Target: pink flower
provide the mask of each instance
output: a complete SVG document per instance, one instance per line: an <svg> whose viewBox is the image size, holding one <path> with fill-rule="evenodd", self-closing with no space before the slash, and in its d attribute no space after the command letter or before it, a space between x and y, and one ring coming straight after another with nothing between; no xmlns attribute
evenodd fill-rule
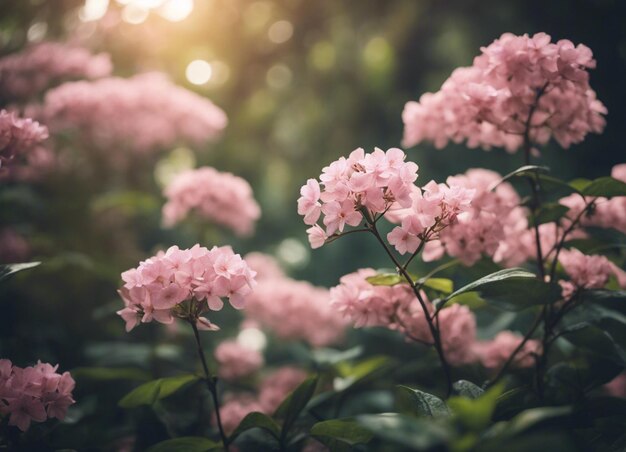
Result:
<svg viewBox="0 0 626 452"><path fill-rule="evenodd" d="M543 33L519 36L506 33L491 44L481 49L482 54L475 58L472 67L457 68L436 93L425 93L417 102L411 101L406 104L402 116L405 127L403 145L412 146L426 140L434 143L435 147L442 148L450 141L457 142L466 141L468 147L503 147L509 152L515 152L522 143L522 135L527 125L531 141L537 144L546 144L552 137L564 148L582 141L589 132L600 133L604 129L606 109L589 85L588 70L596 67L591 50L583 45L575 46L565 39L552 44L550 36Z"/></svg>
<svg viewBox="0 0 626 452"><path fill-rule="evenodd" d="M9 425L17 426L20 430L25 431L29 428L32 421L43 422L49 417L54 417L63 420L69 406L75 403L72 397L72 392L76 383L68 372L59 375L56 371L58 366L53 366L49 364L40 362L32 367L20 368L14 365L8 360L0 360L0 414L9 414Z"/></svg>
<svg viewBox="0 0 626 452"><path fill-rule="evenodd" d="M154 320L169 325L177 318L193 321L202 330L218 330L217 326L200 315L212 310L220 310L223 306L222 298L228 298L233 307L240 309L244 306L245 298L251 291L255 283L255 272L249 268L245 261L229 247L214 247L210 250L196 245L190 249L182 250L175 246L140 263L138 267L122 273L122 278L125 282L124 286L119 292L125 304L125 308L117 312L126 322L126 330L130 332L139 322L144 323ZM189 301L191 308L179 309L180 304Z"/></svg>
<svg viewBox="0 0 626 452"><path fill-rule="evenodd" d="M236 341L223 341L218 345L214 352L215 358L219 366L219 376L227 380L231 380L245 377L253 373L262 367L264 361L263 357L259 351L248 348L240 344Z"/></svg>
<svg viewBox="0 0 626 452"><path fill-rule="evenodd" d="M263 406L251 396L247 395L239 395L228 398L221 406L220 411L221 421L226 434L231 434L245 417L252 412L263 412ZM216 424L216 417L214 413L213 418L213 424Z"/></svg>
<svg viewBox="0 0 626 452"><path fill-rule="evenodd" d="M523 340L523 337L510 331L501 331L490 341L477 342L474 346L474 351L481 362L487 369L498 371L507 361ZM541 345L539 341L531 339L527 341L520 351L516 355L511 364L514 368L527 368L533 366L535 362L535 357L541 352Z"/></svg>
<svg viewBox="0 0 626 452"><path fill-rule="evenodd" d="M301 384L306 379L307 375L303 370L293 367L286 366L278 369L265 377L260 386L259 402L263 408L263 412L269 414L273 414L287 396Z"/></svg>
<svg viewBox="0 0 626 452"><path fill-rule="evenodd" d="M337 231L342 232L347 224L352 226L356 226L359 224L362 217L360 213L355 211L354 201L346 200L340 203L336 201L324 204L322 210L325 216L324 219L324 223L327 228L326 233L331 235Z"/></svg>
<svg viewBox="0 0 626 452"><path fill-rule="evenodd" d="M453 365L457 365L466 364L474 361L473 345L476 340L476 323L475 316L467 306L456 304L451 306L441 310L438 315L438 323L440 331L441 340L445 356L449 363Z"/></svg>
<svg viewBox="0 0 626 452"><path fill-rule="evenodd" d="M255 223L261 215L260 207L254 199L251 187L245 180L230 173L220 172L210 167L204 167L196 169L185 171L175 176L165 189L164 194L168 201L163 207L163 223L170 227L178 223L188 216L192 211L202 218L231 229L239 236L248 236L253 232Z"/></svg>
<svg viewBox="0 0 626 452"><path fill-rule="evenodd" d="M562 250L559 255L559 261L572 282L576 287L588 289L603 288L608 282L610 276L615 272L614 267L610 261L605 257L600 255L586 255L574 248L567 250Z"/></svg>
<svg viewBox="0 0 626 452"><path fill-rule="evenodd" d="M420 239L416 236L412 234L406 229L403 227L396 227L387 235L387 239L390 245L394 246L400 254L410 253L414 253L418 247L420 243Z"/></svg>
<svg viewBox="0 0 626 452"><path fill-rule="evenodd" d="M315 225L307 229L308 239L312 249L317 249L324 245L325 241L327 240L327 236L325 231L318 225Z"/></svg>
<svg viewBox="0 0 626 452"><path fill-rule="evenodd" d="M314 179L309 179L306 185L300 189L301 196L298 200L298 214L303 215L305 224L312 225L316 223L321 213L321 204L319 203L320 191L319 183Z"/></svg>
<svg viewBox="0 0 626 452"><path fill-rule="evenodd" d="M7 166L11 169L9 165L13 164L17 161L25 160L33 147L48 138L48 129L42 125L30 118L20 118L14 113L7 112L6 110L0 110L0 169L4 172Z"/></svg>

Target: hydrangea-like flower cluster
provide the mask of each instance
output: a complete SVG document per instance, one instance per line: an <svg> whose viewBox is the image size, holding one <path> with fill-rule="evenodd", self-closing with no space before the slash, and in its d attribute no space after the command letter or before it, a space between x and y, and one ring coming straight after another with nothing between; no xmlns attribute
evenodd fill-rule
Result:
<svg viewBox="0 0 626 452"><path fill-rule="evenodd" d="M18 156L25 156L35 145L48 138L48 128L29 118L20 118L15 113L4 110L0 110L0 170L10 164Z"/></svg>
<svg viewBox="0 0 626 452"><path fill-rule="evenodd" d="M108 76L112 71L112 66L109 55L103 53L95 55L83 48L66 44L51 42L45 42L28 47L20 53L11 54L0 59L0 97L6 101L24 100L36 96L48 88L64 80L83 78L93 79Z"/></svg>
<svg viewBox="0 0 626 452"><path fill-rule="evenodd" d="M343 157L324 168L320 180L323 187L323 192L317 179L309 179L301 191L301 196L298 200L298 213L304 216L305 224L313 226L308 230L310 243L314 249L322 246L326 238L338 232L342 233L346 225L357 226L362 220L364 211L371 216L385 212L394 203L405 208L410 207L412 203L411 195L417 175L418 166L412 162L405 162L405 154L401 149L393 148L386 151L376 148L374 152L366 154L362 148L357 148L347 159ZM317 223L322 213L325 232Z"/></svg>
<svg viewBox="0 0 626 452"><path fill-rule="evenodd" d="M427 244L424 251L424 261L438 260L445 253L460 260L466 265L472 265L483 255L493 257L498 262L515 260L514 251L506 247L506 237L517 236L528 228L525 209L520 207L520 198L508 182L497 184L503 177L495 172L483 169L470 169L466 173L449 177L447 183L451 186L457 186L474 191L470 206L463 215L459 215L457 220L439 233L440 241L432 241ZM523 254L522 261L528 257Z"/></svg>
<svg viewBox="0 0 626 452"><path fill-rule="evenodd" d="M482 341L475 343L473 349L478 358L485 368L492 370L498 370L504 366L512 354L523 341L523 337L510 331L501 331L491 341ZM515 356L510 365L515 368L525 368L532 367L535 362L535 357L541 352L541 344L539 340L529 339Z"/></svg>
<svg viewBox="0 0 626 452"><path fill-rule="evenodd" d="M230 173L218 171L211 167L203 167L198 169L188 170L178 174L164 190L164 194L168 201L163 208L163 221L165 225L172 226L185 218L192 210L205 219L232 229L236 234L241 236L250 235L254 229L254 224L261 214L260 207L254 199L252 190L247 181Z"/></svg>
<svg viewBox="0 0 626 452"><path fill-rule="evenodd" d="M38 362L35 366L23 368L14 365L8 359L0 359L0 415L9 415L8 424L16 426L23 431L28 430L32 421L43 422L48 418L64 419L69 406L75 403L72 397L72 392L75 386L75 382L68 371L61 374L56 372L58 367L46 363Z"/></svg>
<svg viewBox="0 0 626 452"><path fill-rule="evenodd" d="M582 141L589 132L600 133L604 129L606 109L589 85L589 70L595 67L592 51L582 44L575 46L569 39L553 43L546 33L518 36L506 33L487 47L481 48L482 54L475 58L472 66L456 69L437 92L423 94L418 102L407 102L402 115L405 126L403 146L412 146L425 140L433 142L437 148L442 148L450 141L458 143L466 140L468 147L503 147L510 152L514 152L521 146L526 130L531 143L546 144L552 137L564 148Z"/></svg>
<svg viewBox="0 0 626 452"><path fill-rule="evenodd" d="M216 360L219 365L218 375L225 380L233 380L247 376L253 373L262 367L264 360L262 355L259 351L244 346L235 340L229 340L220 343L216 348L214 354Z"/></svg>
<svg viewBox="0 0 626 452"><path fill-rule="evenodd" d="M220 329L200 314L210 311L220 311L224 304L221 298L227 298L232 306L237 309L243 309L245 302L245 297L250 294L255 283L255 272L251 270L245 261L228 246L207 248L196 245L190 249L181 250L176 246L171 247L165 252L160 252L155 256L140 263L138 267L122 273L122 278L125 283L119 292L125 304L125 308L117 312L126 321L126 330L130 332L136 325L154 320L169 325L177 318L194 322L199 329L208 330Z"/></svg>
<svg viewBox="0 0 626 452"><path fill-rule="evenodd" d="M228 434L232 433L246 415L252 412L260 412L268 415L272 415L285 398L303 382L307 375L303 370L293 367L282 367L267 375L261 383L256 396L249 394L236 394L228 396L220 409L220 413L223 427Z"/></svg>
<svg viewBox="0 0 626 452"><path fill-rule="evenodd" d="M422 190L415 187L411 195L412 203L410 207L393 213L393 219L400 219L402 225L393 229L387 236L388 241L401 254L414 253L422 242L428 242L440 238L440 233L450 226L456 223L461 214L467 211L470 207L475 190L467 189L460 185L454 185L438 184L431 180Z"/></svg>
<svg viewBox="0 0 626 452"><path fill-rule="evenodd" d="M146 73L126 79L116 77L106 78L91 82L87 81L69 82L47 92L44 103L39 114L53 133L58 133L70 130L79 134L90 147L95 147L115 164L122 166L134 155L144 156L172 147L180 142L198 146L203 145L220 134L227 124L227 118L224 112L207 99L173 84L161 73Z"/></svg>
<svg viewBox="0 0 626 452"><path fill-rule="evenodd" d="M355 327L381 326L402 332L411 340L429 344L434 342L423 310L408 284L399 284L392 286L378 286L370 284L365 278L376 275L376 271L372 269L362 269L342 277L339 285L331 289L331 305L353 322ZM476 338L476 323L473 313L465 306L453 305L438 312L438 321L442 345L446 357L451 364L457 365L471 362L474 358L472 347ZM424 294L421 295L427 304L428 315L433 316L434 309Z"/></svg>
<svg viewBox="0 0 626 452"><path fill-rule="evenodd" d="M611 275L614 274L614 267L611 263L605 256L597 255L586 255L574 248L567 250L562 250L559 255L559 260L574 287L587 289L602 288L607 284Z"/></svg>
<svg viewBox="0 0 626 452"><path fill-rule="evenodd" d="M246 258L252 268L257 271L257 285L253 293L248 297L245 314L247 318L256 322L261 326L270 330L279 338L290 340L303 340L315 347L327 346L336 343L342 339L345 331L346 321L336 314L336 310L330 305L330 294L328 289L314 286L307 282L294 280L276 271L277 265L269 256L259 257L259 253L255 253L257 257L250 261ZM261 266L267 265L265 277L258 277L265 270Z"/></svg>

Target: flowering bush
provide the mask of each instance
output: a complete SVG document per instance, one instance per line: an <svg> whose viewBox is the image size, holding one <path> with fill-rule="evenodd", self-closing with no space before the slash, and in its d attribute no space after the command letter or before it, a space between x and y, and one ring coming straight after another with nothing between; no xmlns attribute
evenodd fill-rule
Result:
<svg viewBox="0 0 626 452"><path fill-rule="evenodd" d="M262 450L417 450L442 451L537 450L618 450L624 445L626 352L626 253L626 163L614 166L610 176L562 181L557 172L538 164L543 145L568 148L604 130L607 111L590 85L590 72L597 64L589 47L541 34L518 36L506 33L482 50L470 67L456 69L438 91L407 103L403 112L405 148L427 141L442 149L450 142L523 154L507 157L505 172L473 167L439 182L421 178L435 170L426 155L396 148L356 149L313 169L290 213L276 207L289 195L273 188L299 177L272 160L263 178L247 180L219 169L226 152L209 156L172 148L187 144L198 149L219 136L228 124L226 114L208 99L172 83L165 75L150 72L124 78L112 75L110 58L75 46L45 42L0 59L0 99L10 103L0 113L0 205L8 218L0 226L0 293L8 299L27 293L9 308L28 320L1 322L12 338L0 351L15 360L41 346L46 357L58 354L75 365L62 375L50 363L21 368L0 359L0 448L23 450ZM274 243L273 230L297 210L306 227L311 253L294 237ZM262 93L250 101L245 115L228 115L238 122L262 118L267 104ZM292 74L284 67L268 71L267 85L276 90ZM235 249L263 248L240 257L212 227L230 229ZM331 52L318 42L310 57L312 67L323 66ZM220 62L201 62L207 84L219 74ZM376 40L365 47L365 62L387 48ZM49 300L51 284L69 301L65 307ZM266 7L258 3L241 18L247 23ZM79 16L87 28L93 6L87 1ZM297 140L283 132L273 134L269 143ZM39 276L42 284L19 286L27 275ZM64 233L45 236L46 220ZM191 83L200 82L192 63L186 75ZM47 165L50 179L30 177ZM244 145L238 158L253 169ZM91 254L83 252L84 242L99 244ZM279 20L270 29L294 31ZM278 45L283 33L271 32L269 40ZM115 296L114 283L123 302L105 302ZM76 347L56 347L60 337ZM139 20L126 11L124 21ZM201 231L184 229L202 224Z"/></svg>

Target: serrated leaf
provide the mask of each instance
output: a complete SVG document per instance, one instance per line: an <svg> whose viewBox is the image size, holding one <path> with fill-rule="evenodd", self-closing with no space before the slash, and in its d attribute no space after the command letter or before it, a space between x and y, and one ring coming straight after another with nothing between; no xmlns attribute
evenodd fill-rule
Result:
<svg viewBox="0 0 626 452"><path fill-rule="evenodd" d="M535 275L520 268L513 268L498 271L483 277L459 289L448 296L445 301L452 299L460 294L475 291L488 303L506 310L521 310L536 305L553 303L561 298L561 289L558 284L542 282Z"/></svg>
<svg viewBox="0 0 626 452"><path fill-rule="evenodd" d="M178 438L170 439L156 444L149 448L147 452L203 452L217 449L221 447L221 445L203 437L182 437Z"/></svg>
<svg viewBox="0 0 626 452"><path fill-rule="evenodd" d="M620 196L626 196L626 183L620 180L609 177L602 177L594 180L581 191L585 196L600 197L604 197L608 198Z"/></svg>
<svg viewBox="0 0 626 452"><path fill-rule="evenodd" d="M409 399L413 408L413 412L421 416L434 417L446 417L450 415L450 412L445 402L437 396L415 389L402 385L397 386L399 392Z"/></svg>
<svg viewBox="0 0 626 452"><path fill-rule="evenodd" d="M253 412L246 415L246 416L232 434L230 438L231 441L245 431L255 428L259 428L264 430L271 434L274 438L279 439L280 437L280 426L271 417L259 412Z"/></svg>
<svg viewBox="0 0 626 452"><path fill-rule="evenodd" d="M287 434L315 392L318 380L318 376L313 376L308 378L302 383L284 400L276 411L275 416L283 419L283 424L281 433L281 437L285 438Z"/></svg>
<svg viewBox="0 0 626 452"><path fill-rule="evenodd" d="M31 262L27 263L18 263L6 264L0 265L0 281L5 279L11 275L21 271L39 266L42 262Z"/></svg>
<svg viewBox="0 0 626 452"><path fill-rule="evenodd" d="M456 395L472 399L480 398L485 392L484 390L475 384L466 380L459 380L453 383L453 391Z"/></svg>
<svg viewBox="0 0 626 452"><path fill-rule="evenodd" d="M162 399L172 394L181 389L185 386L191 383L199 380L199 377L194 375L183 375L179 376L159 379L148 382L136 388L121 399L118 404L123 408L131 408L143 405L151 405L158 400Z"/></svg>
<svg viewBox="0 0 626 452"><path fill-rule="evenodd" d="M310 434L326 445L332 447L330 443L337 441L345 444L349 446L353 446L359 444L366 444L372 439L373 435L369 430L352 420L338 420L321 421L314 425L310 430ZM328 441L330 439L334 441Z"/></svg>

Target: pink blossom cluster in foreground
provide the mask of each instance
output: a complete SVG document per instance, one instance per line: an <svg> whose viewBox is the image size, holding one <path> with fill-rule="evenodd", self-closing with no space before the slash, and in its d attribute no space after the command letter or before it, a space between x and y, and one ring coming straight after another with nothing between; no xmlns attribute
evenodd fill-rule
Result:
<svg viewBox="0 0 626 452"><path fill-rule="evenodd" d="M409 339L420 343L433 344L433 339L423 309L408 284L399 284L392 286L374 286L365 279L378 273L372 269L361 269L356 272L343 276L339 285L331 289L331 303L340 313L354 323L354 327L380 326L401 332ZM521 343L523 339L510 332L501 333L493 341L478 341L476 337L476 320L471 310L465 306L454 304L440 310L437 316L443 350L448 362L453 365L461 365L479 361L489 368L497 368L504 364L513 350ZM518 367L529 367L533 363L524 358L537 349L539 343L531 339L513 364ZM423 293L429 316L434 316L435 309Z"/></svg>
<svg viewBox="0 0 626 452"><path fill-rule="evenodd" d="M68 44L45 42L30 46L18 53L8 55L0 59L0 98L12 101L29 99L38 95L48 88L65 80L84 78L93 79L108 76L112 71L112 65L109 55L104 53L94 55L86 49Z"/></svg>
<svg viewBox="0 0 626 452"><path fill-rule="evenodd" d="M224 112L207 99L171 83L165 75L158 73L147 73L128 78L111 77L93 81L69 82L47 92L38 115L49 127L53 134L69 131L76 132L90 147L95 147L115 164L122 166L133 156L145 156L174 146L180 143L201 146L218 136L228 123Z"/></svg>
<svg viewBox="0 0 626 452"><path fill-rule="evenodd" d="M42 125L30 118L22 118L18 116L13 112L9 112L5 110L0 110L0 170L8 166L16 159L27 158L28 153L32 150L34 146L48 138L48 129Z"/></svg>
<svg viewBox="0 0 626 452"><path fill-rule="evenodd" d="M246 415L252 412L260 412L269 415L273 414L285 398L305 380L307 375L303 370L293 367L286 366L278 369L265 376L259 385L257 394L254 395L249 393L227 394L224 402L220 408L220 413L224 429L229 434L233 432Z"/></svg>
<svg viewBox="0 0 626 452"><path fill-rule="evenodd" d="M255 223L261 215L260 208L253 196L252 188L246 180L227 172L220 172L210 166L196 169L188 170L177 175L164 190L164 195L168 199L162 210L163 221L166 226L172 226L184 219L193 210L202 218L231 229L238 235L243 236L249 235L253 232Z"/></svg>
<svg viewBox="0 0 626 452"><path fill-rule="evenodd" d="M335 344L343 338L347 322L336 314L336 310L331 307L329 289L314 286L307 282L294 280L284 275L271 257L256 252L246 256L246 260L257 273L257 285L254 291L247 299L245 317L256 322L261 326L273 332L278 338L290 340L304 340L315 348Z"/></svg>
<svg viewBox="0 0 626 452"><path fill-rule="evenodd" d="M575 46L569 39L551 43L551 37L545 33L517 36L507 32L491 44L481 49L482 54L475 58L472 66L456 69L437 92L423 94L418 102L407 102L402 115L405 127L403 145L412 146L423 141L431 141L439 149L451 141L458 143L465 141L469 147L503 147L514 153L522 144L527 128L529 140L535 144L546 144L552 137L564 148L582 141L589 132L601 133L605 125L606 108L597 98L589 83L589 70L595 68L596 63L589 48L581 44Z"/></svg>
<svg viewBox="0 0 626 452"><path fill-rule="evenodd" d="M346 226L358 226L363 220L371 222L391 208L402 212L401 225L388 235L389 242L401 253L414 252L422 241L434 240L439 232L456 221L458 215L468 208L474 191L458 186L449 186L431 181L421 190L414 183L417 178L418 166L412 162L405 162L405 154L401 149L393 148L385 152L377 148L373 153L366 153L360 148L352 152L348 158L343 157L324 168L319 182L311 178L301 190L301 196L298 200L298 213L304 216L304 223L313 226L307 230L312 248L323 246L327 238L343 232ZM322 215L325 230L317 223Z"/></svg>
<svg viewBox="0 0 626 452"><path fill-rule="evenodd" d="M125 308L117 312L126 321L126 330L129 331L139 324L155 320L161 323L170 324L177 318L195 322L199 329L208 330L218 330L217 326L201 315L209 311L220 311L224 304L221 298L227 298L232 306L237 309L243 309L246 299L255 284L255 272L251 270L245 261L228 246L207 248L196 245L190 249L181 250L176 245L144 261L137 267L122 273L122 278L125 284L119 292L125 304Z"/></svg>
<svg viewBox="0 0 626 452"><path fill-rule="evenodd" d="M75 403L72 397L72 392L75 386L75 382L69 372L57 373L57 366L39 362L35 366L22 368L12 364L10 360L0 358L0 415L9 416L8 421L9 425L17 426L22 431L28 430L32 421L43 422L48 418L64 419L69 406Z"/></svg>
<svg viewBox="0 0 626 452"><path fill-rule="evenodd" d="M234 380L250 375L262 367L264 362L262 354L257 350L249 348L234 340L228 340L220 343L216 348L214 354L215 359L218 364L218 375L225 380Z"/></svg>

